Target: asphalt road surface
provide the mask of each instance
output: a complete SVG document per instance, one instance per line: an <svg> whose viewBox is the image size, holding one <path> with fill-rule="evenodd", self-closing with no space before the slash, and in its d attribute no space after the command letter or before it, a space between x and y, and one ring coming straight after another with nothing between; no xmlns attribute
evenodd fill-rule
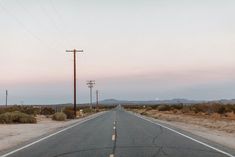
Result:
<svg viewBox="0 0 235 157"><path fill-rule="evenodd" d="M4 156L15 157L166 157L222 157L233 156L222 149L211 148L193 140L185 137L173 131L136 116L125 111L120 107L96 117L64 131L30 145L17 151L12 152Z"/></svg>

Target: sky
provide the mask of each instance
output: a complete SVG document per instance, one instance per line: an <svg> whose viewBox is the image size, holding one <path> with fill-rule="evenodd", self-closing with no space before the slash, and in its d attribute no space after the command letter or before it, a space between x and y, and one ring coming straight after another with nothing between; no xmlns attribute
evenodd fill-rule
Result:
<svg viewBox="0 0 235 157"><path fill-rule="evenodd" d="M229 0L109 0L0 0L0 104L5 104L5 90L9 90L9 104L38 104L71 103L73 98L73 55L64 51L70 49L83 49L84 53L77 54L77 97L79 103L89 102L89 90L86 84L86 80L96 80L95 90L100 90L100 99L114 98L124 100L157 100L181 98L200 100L230 99L235 98L235 16L235 0Z"/></svg>

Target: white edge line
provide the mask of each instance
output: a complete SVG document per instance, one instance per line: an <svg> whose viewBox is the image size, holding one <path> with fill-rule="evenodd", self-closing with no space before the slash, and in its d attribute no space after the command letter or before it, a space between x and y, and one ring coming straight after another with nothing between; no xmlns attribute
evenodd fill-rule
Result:
<svg viewBox="0 0 235 157"><path fill-rule="evenodd" d="M2 155L3 156L0 156L1 157L6 157L13 154L17 152L33 145L49 138L60 133L72 128L76 126L86 122L95 118L104 114L106 112L103 112L97 115L95 115L91 117L87 117L87 119L82 120L79 122L78 122L75 124L61 130L51 134L47 136L33 142L26 145L22 147L7 153Z"/></svg>
<svg viewBox="0 0 235 157"><path fill-rule="evenodd" d="M212 149L221 153L230 157L234 157L233 155L219 149L209 145L205 143L195 139L189 136L179 132L173 129L163 125L156 122L151 121L151 120L146 118L146 117L141 116L131 112L127 112L129 113L136 116L149 122L160 126L171 131L176 133L189 139L200 144ZM156 119L155 121L157 121Z"/></svg>
<svg viewBox="0 0 235 157"><path fill-rule="evenodd" d="M109 157L114 157L114 154L110 154Z"/></svg>

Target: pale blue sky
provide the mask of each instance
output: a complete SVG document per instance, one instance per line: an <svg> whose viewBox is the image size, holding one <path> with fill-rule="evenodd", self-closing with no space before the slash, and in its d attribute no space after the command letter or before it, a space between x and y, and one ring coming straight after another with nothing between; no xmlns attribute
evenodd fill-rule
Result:
<svg viewBox="0 0 235 157"><path fill-rule="evenodd" d="M86 52L78 55L78 96L79 102L88 102L89 92L85 83L89 78L97 81L96 88L100 90L102 99L109 98L136 100L183 98L194 99L208 99L235 98L235 22L234 18L235 12L235 0L132 0L128 1L120 0L20 0L0 0L0 26L1 30L0 43L0 70L1 74L0 81L0 104L4 104L4 95L5 89L9 90L9 102L13 104L22 101L26 103L64 103L72 101L72 55L64 53L66 49L81 48Z"/></svg>

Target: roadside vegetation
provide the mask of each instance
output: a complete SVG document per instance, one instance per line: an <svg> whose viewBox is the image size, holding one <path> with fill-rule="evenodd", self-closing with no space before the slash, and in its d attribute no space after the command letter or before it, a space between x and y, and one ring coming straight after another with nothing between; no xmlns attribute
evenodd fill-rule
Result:
<svg viewBox="0 0 235 157"><path fill-rule="evenodd" d="M51 115L55 113L55 111L53 108L47 107L43 107L25 106L21 106L15 105L13 106L5 107L1 107L0 110L0 123L10 124L15 123L37 123L36 115L44 115L46 116Z"/></svg>
<svg viewBox="0 0 235 157"><path fill-rule="evenodd" d="M67 119L75 119L74 114L73 107L55 106L39 106L23 105L25 106L19 105L13 105L15 106L10 106L6 107L4 106L0 107L0 123L4 124L21 123L37 123L38 116L43 116L58 121L64 121ZM83 106L78 106L77 109L77 117L75 118L78 118L90 115L95 113L98 112L109 110L115 107L116 106L112 106L100 105L97 107L90 108L87 104Z"/></svg>
<svg viewBox="0 0 235 157"><path fill-rule="evenodd" d="M221 131L225 133L235 133L235 105L231 104L209 103L203 103L199 104L186 104L188 105L181 104L165 105L167 104L157 105L147 105L143 106L137 105L129 105L123 106L128 110L147 116L160 120L180 128L186 128L186 130L191 128L195 128L196 130L200 130L199 128L203 128L202 130L208 129L212 131L214 130Z"/></svg>
<svg viewBox="0 0 235 157"><path fill-rule="evenodd" d="M148 115L149 113L149 111L156 111L164 113L173 114L179 114L192 115L205 116L215 118L215 117L219 118L235 120L235 105L233 104L229 104L211 103L202 103L198 104L186 104L188 105L180 104L174 104L170 105L165 104L153 105L125 105L124 107L129 110L134 110L143 115Z"/></svg>
<svg viewBox="0 0 235 157"><path fill-rule="evenodd" d="M65 114L62 112L56 112L54 115L53 113L52 120L59 121L65 121L67 118L66 114Z"/></svg>
<svg viewBox="0 0 235 157"><path fill-rule="evenodd" d="M100 105L97 107L98 106L93 106L91 109L89 106L86 105L82 106L78 106L77 109L77 113L76 111L77 117L82 117L87 116L93 114L97 112L100 112L110 110L116 107L116 105ZM63 113L65 113L67 117L67 119L72 119L76 118L74 116L74 112L73 107L66 107L63 109Z"/></svg>
<svg viewBox="0 0 235 157"><path fill-rule="evenodd" d="M8 112L0 114L0 123L5 124L20 123L36 123L36 118L30 115L17 111L12 111L14 112Z"/></svg>

